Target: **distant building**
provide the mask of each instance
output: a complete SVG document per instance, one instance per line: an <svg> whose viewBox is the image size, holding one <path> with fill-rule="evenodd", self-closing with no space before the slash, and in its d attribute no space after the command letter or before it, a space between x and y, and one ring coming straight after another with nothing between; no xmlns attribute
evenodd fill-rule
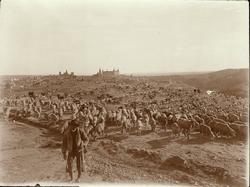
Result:
<svg viewBox="0 0 250 187"><path fill-rule="evenodd" d="M99 76L116 76L120 74L119 71L119 69L115 70L114 68L113 71L110 71L106 70L108 71L101 70L99 67L99 72L96 74Z"/></svg>
<svg viewBox="0 0 250 187"><path fill-rule="evenodd" d="M60 76L74 76L74 72L70 72L72 73L70 74L69 75L67 70L62 74L60 70L59 75Z"/></svg>

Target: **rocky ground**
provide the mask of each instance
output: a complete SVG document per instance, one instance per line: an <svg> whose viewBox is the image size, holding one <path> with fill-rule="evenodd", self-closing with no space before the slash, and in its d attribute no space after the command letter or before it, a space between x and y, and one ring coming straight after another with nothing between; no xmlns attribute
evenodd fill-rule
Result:
<svg viewBox="0 0 250 187"><path fill-rule="evenodd" d="M80 183L73 183L74 185L97 184L133 184L140 185L145 184L175 186L236 186L246 186L248 158L248 142L235 139L220 138L213 141L203 137L193 131L190 141L182 135L180 139L176 137L172 137L171 130L165 131L160 129L156 132L144 131L141 137L132 132L126 135L122 135L117 127L111 127L106 130L106 136L98 139L98 140L89 144L86 156L86 171L83 175ZM66 172L66 162L63 158L60 150L62 138L61 134L51 130L16 121L4 121L1 117L0 122L1 129L0 166L1 173L0 177L1 185L34 185L38 183L41 185L49 184L54 185L73 185L69 183L69 176Z"/></svg>

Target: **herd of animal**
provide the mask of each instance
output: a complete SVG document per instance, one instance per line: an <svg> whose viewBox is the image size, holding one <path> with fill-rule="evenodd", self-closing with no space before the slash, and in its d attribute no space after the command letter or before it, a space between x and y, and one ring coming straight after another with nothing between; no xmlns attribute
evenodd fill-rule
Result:
<svg viewBox="0 0 250 187"><path fill-rule="evenodd" d="M109 86L123 91L127 89L132 89L133 91L126 94L126 104L122 104L121 99L118 107L109 101L113 98L100 98L96 100L84 101L77 99L70 99L59 95L52 97L44 93L36 94L30 92L26 95L13 96L8 98L3 98L1 102L6 120L12 112L15 117L27 118L28 117L33 117L46 122L49 125L58 126L63 134L68 128L68 122L71 120L77 120L90 138L95 140L100 136L104 135L106 128L113 126L117 126L121 134L127 134L135 130L140 137L143 130L148 129L153 132L162 130L163 131L172 130L173 135L179 138L182 134L189 139L193 132L200 132L201 136L206 136L212 139L220 136L231 137L236 137L242 139L248 138L249 116L248 99L241 98L215 93L209 95L205 93L181 89L168 88L166 89L149 85L143 85L135 87L121 87ZM156 95L160 94L166 98L164 101L156 102L150 99L152 95ZM143 101L132 101L132 97L138 95L143 95ZM101 89L109 89L107 85L94 90L97 92ZM218 101L229 104L219 107Z"/></svg>

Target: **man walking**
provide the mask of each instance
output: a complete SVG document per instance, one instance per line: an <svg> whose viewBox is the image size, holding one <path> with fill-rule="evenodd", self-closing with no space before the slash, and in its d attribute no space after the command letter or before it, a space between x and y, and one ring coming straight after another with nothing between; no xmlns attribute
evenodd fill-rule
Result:
<svg viewBox="0 0 250 187"><path fill-rule="evenodd" d="M87 135L86 134L83 129L79 128L80 124L75 120L72 120L69 124L69 128L64 134L62 145L62 150L63 156L66 161L67 158L67 172L69 172L71 179L72 182L74 178L73 173L73 168L72 168L74 160L76 159L77 166L78 176L76 180L78 182L80 181L81 173L82 172L84 171L84 167L83 163L84 159L84 153L89 140ZM68 151L68 155L66 154Z"/></svg>

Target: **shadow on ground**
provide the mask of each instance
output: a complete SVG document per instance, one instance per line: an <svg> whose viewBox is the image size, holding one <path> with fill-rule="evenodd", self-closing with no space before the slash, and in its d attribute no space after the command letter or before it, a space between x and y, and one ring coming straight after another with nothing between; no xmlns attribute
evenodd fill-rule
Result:
<svg viewBox="0 0 250 187"><path fill-rule="evenodd" d="M159 139L146 142L153 147L151 148L153 149L164 148L167 144L171 143L170 139L168 138L161 138L163 139Z"/></svg>
<svg viewBox="0 0 250 187"><path fill-rule="evenodd" d="M121 141L126 139L130 136L126 135L121 135L117 136L114 136L111 138L110 139L116 142L121 142Z"/></svg>

